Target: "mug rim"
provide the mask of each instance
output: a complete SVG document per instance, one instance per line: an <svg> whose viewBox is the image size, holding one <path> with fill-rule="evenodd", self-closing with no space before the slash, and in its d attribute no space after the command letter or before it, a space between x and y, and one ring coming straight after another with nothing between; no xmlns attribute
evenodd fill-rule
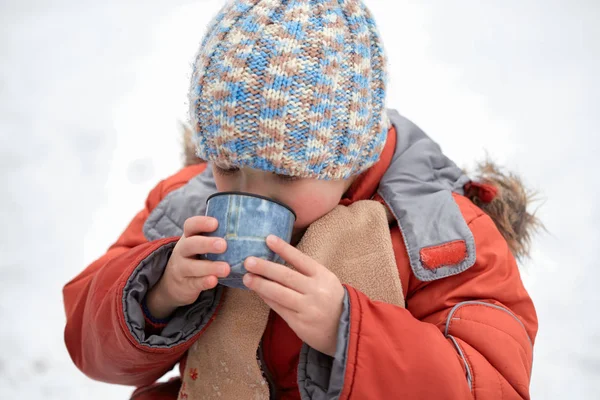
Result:
<svg viewBox="0 0 600 400"><path fill-rule="evenodd" d="M212 198L217 197L224 195L237 195L241 196L257 198L263 200L269 201L277 204L285 208L291 212L294 217L294 220L297 220L297 216L293 209L284 203L274 199L259 195L245 192L235 191L228 191L224 192L217 192L209 196L206 201L208 203Z"/></svg>

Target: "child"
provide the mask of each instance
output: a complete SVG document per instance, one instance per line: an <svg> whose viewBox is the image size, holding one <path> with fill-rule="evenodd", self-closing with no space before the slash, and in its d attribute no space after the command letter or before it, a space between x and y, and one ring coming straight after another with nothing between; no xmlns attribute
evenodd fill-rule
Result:
<svg viewBox="0 0 600 400"><path fill-rule="evenodd" d="M257 398L301 399L506 399L529 398L533 343L538 326L534 307L521 281L514 256L525 254L534 217L526 212L527 197L515 177L506 178L489 164L477 183L469 180L420 129L394 111L385 109L386 77L383 46L370 12L360 0L231 0L212 21L195 62L190 91L190 113L196 157L187 153L187 167L157 185L117 242L102 256L64 288L67 348L76 365L91 378L111 383L137 386L134 399ZM202 235L216 230L217 220L202 216L206 198L216 191L242 191L269 197L289 205L297 215L292 246L271 235L266 244L294 269L250 257L246 260L245 291L217 286L217 279L229 275L229 265L201 259L198 255L226 251L226 241ZM154 382L179 362L182 378L162 383ZM259 365L266 380L254 385L248 379ZM259 324L260 329L236 329L242 323ZM252 313L268 305L267 314Z"/></svg>

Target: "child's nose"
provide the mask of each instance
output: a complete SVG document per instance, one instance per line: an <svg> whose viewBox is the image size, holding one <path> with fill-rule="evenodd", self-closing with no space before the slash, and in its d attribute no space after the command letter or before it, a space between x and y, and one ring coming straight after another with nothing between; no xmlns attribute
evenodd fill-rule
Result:
<svg viewBox="0 0 600 400"><path fill-rule="evenodd" d="M240 180L240 184L239 191L251 194L270 198L271 197L277 193L273 193L273 187L269 182L268 177L263 174L259 173L254 173L254 171L244 171L243 175L243 179Z"/></svg>

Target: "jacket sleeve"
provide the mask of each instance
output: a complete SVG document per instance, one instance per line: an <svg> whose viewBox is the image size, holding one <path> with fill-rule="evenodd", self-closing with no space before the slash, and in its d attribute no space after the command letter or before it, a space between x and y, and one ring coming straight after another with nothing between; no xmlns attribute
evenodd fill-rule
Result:
<svg viewBox="0 0 600 400"><path fill-rule="evenodd" d="M179 238L169 238L148 242L144 236L143 226L150 213L160 202L169 190L174 189L173 181L181 181L181 176L200 171L183 170L180 174L160 183L152 190L147 199L145 208L137 214L115 244L102 256L64 287L63 296L66 315L65 342L70 355L77 367L91 378L105 382L138 386L151 384L174 366L214 317L221 296L220 289L203 292L194 304L178 309L166 325L159 328L146 326L146 321L140 305L146 293L161 277L172 250ZM180 186L186 182L178 182Z"/></svg>
<svg viewBox="0 0 600 400"><path fill-rule="evenodd" d="M334 359L303 345L299 367L299 385L303 399L362 399L367 398L450 399L529 399L529 386L532 364L533 341L537 331L537 320L534 307L522 283L516 262L504 240L489 217L482 214L469 223L475 238L477 253L476 264L463 273L428 283L418 282L412 275L407 296L407 309L371 300L365 295L352 287L346 287L346 299L338 333L338 348Z"/></svg>

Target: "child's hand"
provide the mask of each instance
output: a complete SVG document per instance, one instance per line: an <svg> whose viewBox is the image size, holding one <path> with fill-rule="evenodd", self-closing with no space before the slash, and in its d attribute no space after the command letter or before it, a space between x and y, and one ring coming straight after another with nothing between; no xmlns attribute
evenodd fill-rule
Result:
<svg viewBox="0 0 600 400"><path fill-rule="evenodd" d="M329 270L284 241L272 235L267 238L267 245L284 260L295 267L296 271L282 265L252 257L248 258L245 262L246 269L250 272L244 276L244 282L247 287L254 291L276 312L282 317L298 336L302 340L313 348L327 355L334 356L337 343L337 331L343 307L344 289L338 278Z"/></svg>
<svg viewBox="0 0 600 400"><path fill-rule="evenodd" d="M226 251L227 245L225 239L219 238L200 236L204 233L216 231L219 222L212 217L196 216L186 220L184 224L184 232L181 238L175 246L169 260L164 273L160 280L149 292L147 296L147 305L151 314L156 318L162 319L168 317L176 308L191 304L197 299L201 291L214 288L217 284L217 278L229 276L230 266L224 262L214 262L206 260L199 260L196 255L211 253L220 254Z"/></svg>

